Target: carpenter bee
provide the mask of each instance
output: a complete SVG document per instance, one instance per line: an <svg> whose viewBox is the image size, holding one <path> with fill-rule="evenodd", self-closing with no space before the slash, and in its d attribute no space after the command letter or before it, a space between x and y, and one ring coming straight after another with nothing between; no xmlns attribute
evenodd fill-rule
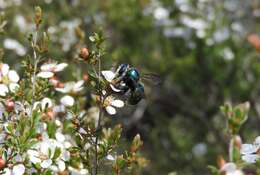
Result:
<svg viewBox="0 0 260 175"><path fill-rule="evenodd" d="M125 94L128 92L130 92L130 94L128 100L129 104L135 105L136 104L143 98L145 97L145 93L144 86L140 81L140 75L139 71L135 68L129 66L131 65L128 64L122 64L118 66L115 73L115 77L112 82L113 86L110 87L115 91L120 93ZM153 79L153 82L159 82L157 81L160 79L154 74L146 74L141 78L148 79ZM158 79L158 80L155 81L155 79Z"/></svg>

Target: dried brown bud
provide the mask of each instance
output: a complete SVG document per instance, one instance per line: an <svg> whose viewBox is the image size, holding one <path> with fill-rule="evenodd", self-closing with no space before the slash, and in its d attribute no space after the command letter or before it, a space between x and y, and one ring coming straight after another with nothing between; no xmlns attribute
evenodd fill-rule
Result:
<svg viewBox="0 0 260 175"><path fill-rule="evenodd" d="M38 141L42 141L43 139L42 134L37 134L36 137Z"/></svg>
<svg viewBox="0 0 260 175"><path fill-rule="evenodd" d="M88 60L89 56L89 52L87 48L81 48L80 50L79 57L85 60L86 62Z"/></svg>

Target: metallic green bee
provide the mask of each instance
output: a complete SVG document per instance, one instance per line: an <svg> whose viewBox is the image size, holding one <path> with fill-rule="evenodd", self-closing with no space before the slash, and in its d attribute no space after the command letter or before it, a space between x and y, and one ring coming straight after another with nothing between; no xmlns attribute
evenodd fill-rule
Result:
<svg viewBox="0 0 260 175"><path fill-rule="evenodd" d="M115 73L115 77L113 81L113 86L114 90L120 93L125 94L130 91L130 95L128 99L128 103L132 105L135 105L145 97L145 94L144 85L140 83L140 74L136 68L133 68L128 65L130 64L123 64L119 65ZM143 76L146 79L151 79L156 76L152 74L147 74Z"/></svg>

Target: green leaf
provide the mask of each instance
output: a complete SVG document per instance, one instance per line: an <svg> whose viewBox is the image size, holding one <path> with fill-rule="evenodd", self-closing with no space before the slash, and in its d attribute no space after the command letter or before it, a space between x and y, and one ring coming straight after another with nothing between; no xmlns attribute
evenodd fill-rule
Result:
<svg viewBox="0 0 260 175"><path fill-rule="evenodd" d="M58 158L61 154L61 148L57 147L56 147L53 158L54 160Z"/></svg>

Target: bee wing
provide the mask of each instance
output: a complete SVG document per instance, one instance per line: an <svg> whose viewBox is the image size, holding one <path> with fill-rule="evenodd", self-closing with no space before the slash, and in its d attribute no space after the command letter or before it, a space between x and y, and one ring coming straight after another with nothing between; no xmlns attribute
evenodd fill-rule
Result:
<svg viewBox="0 0 260 175"><path fill-rule="evenodd" d="M160 76L160 75L153 73L145 73L147 74L143 74L141 78L143 80L154 85L161 85L162 83L163 82L161 77Z"/></svg>

